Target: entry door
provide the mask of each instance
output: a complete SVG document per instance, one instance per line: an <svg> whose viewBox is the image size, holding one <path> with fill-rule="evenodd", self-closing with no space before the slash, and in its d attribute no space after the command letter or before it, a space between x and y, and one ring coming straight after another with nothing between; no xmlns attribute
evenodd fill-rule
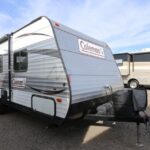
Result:
<svg viewBox="0 0 150 150"><path fill-rule="evenodd" d="M10 62L11 58L10 56L11 54L10 55L11 47L11 38L10 36L6 36L0 39L0 100L5 100L10 101L11 99L11 68L10 64L11 66L11 60Z"/></svg>

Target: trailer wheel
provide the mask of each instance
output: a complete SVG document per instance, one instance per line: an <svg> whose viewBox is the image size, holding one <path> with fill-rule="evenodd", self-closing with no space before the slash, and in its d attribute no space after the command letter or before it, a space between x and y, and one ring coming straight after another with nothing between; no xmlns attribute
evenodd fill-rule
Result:
<svg viewBox="0 0 150 150"><path fill-rule="evenodd" d="M135 89L139 87L139 82L135 79L133 79L129 81L128 86L130 88Z"/></svg>

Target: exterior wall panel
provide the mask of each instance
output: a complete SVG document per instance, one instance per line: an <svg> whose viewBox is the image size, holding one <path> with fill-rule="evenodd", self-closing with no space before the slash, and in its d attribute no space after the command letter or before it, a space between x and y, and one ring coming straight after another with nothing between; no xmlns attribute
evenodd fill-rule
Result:
<svg viewBox="0 0 150 150"><path fill-rule="evenodd" d="M106 89L106 85L112 88L112 93L118 90L123 88L122 80L118 69L117 66L110 49L109 48L106 44L98 42L95 40L91 38L87 38L87 37L83 35L75 34L72 30L71 35L62 25L62 29L60 26L60 29L56 28L55 27L55 31L58 43L64 63L67 70L67 72L70 78L71 89L72 95L72 104L96 98L100 98L107 95L111 94L111 92L107 93ZM80 52L79 48L78 41L79 38L95 44L101 47L103 47L105 58L100 58L92 56L87 55Z"/></svg>

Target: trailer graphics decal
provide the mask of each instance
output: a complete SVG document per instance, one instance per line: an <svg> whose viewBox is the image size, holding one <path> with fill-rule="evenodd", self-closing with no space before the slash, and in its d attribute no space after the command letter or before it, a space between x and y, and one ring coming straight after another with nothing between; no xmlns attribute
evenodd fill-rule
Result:
<svg viewBox="0 0 150 150"><path fill-rule="evenodd" d="M79 48L80 52L85 54L97 57L101 58L105 58L105 56L104 52L103 47L101 47L92 43L79 39L78 40Z"/></svg>
<svg viewBox="0 0 150 150"><path fill-rule="evenodd" d="M63 92L67 89L66 88L58 89L48 90L44 90L32 87L28 85L28 87L35 91L40 93L49 95L62 93Z"/></svg>
<svg viewBox="0 0 150 150"><path fill-rule="evenodd" d="M13 78L12 83L12 87L15 88L25 88L26 84L26 78Z"/></svg>

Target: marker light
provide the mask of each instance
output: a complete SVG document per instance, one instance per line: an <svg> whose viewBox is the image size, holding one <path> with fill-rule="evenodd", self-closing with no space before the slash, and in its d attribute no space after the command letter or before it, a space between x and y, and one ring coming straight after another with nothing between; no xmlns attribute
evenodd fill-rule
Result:
<svg viewBox="0 0 150 150"><path fill-rule="evenodd" d="M62 99L58 97L59 98L54 99L57 101L55 102L61 103L62 101Z"/></svg>
<svg viewBox="0 0 150 150"><path fill-rule="evenodd" d="M67 77L69 83L71 83L71 75L68 74Z"/></svg>
<svg viewBox="0 0 150 150"><path fill-rule="evenodd" d="M55 22L55 26L58 26L59 28L60 24L56 22Z"/></svg>

